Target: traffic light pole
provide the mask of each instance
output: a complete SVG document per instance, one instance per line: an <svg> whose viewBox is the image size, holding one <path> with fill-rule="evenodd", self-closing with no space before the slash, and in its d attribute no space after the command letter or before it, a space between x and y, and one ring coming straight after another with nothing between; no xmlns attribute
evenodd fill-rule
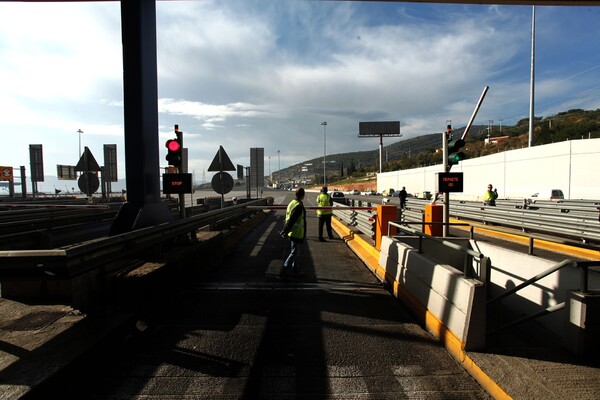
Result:
<svg viewBox="0 0 600 400"><path fill-rule="evenodd" d="M183 171L183 132L179 130L178 125L175 125L175 131L177 139L180 144L180 151L181 157L180 164L178 167L178 173L184 173L188 171ZM186 218L185 205L185 193L179 193L179 214L180 218Z"/></svg>
<svg viewBox="0 0 600 400"><path fill-rule="evenodd" d="M459 150L465 145L466 137L489 88L490 87L486 85L478 101L470 119L460 139L450 141L452 134L452 129L450 124L448 124L442 140L443 144L443 160L445 168L445 172L449 173L453 165L464 159L466 155ZM444 192L443 197L443 218L444 222L443 229L443 236L447 237L449 233L449 192ZM450 145L453 147L450 149Z"/></svg>
<svg viewBox="0 0 600 400"><path fill-rule="evenodd" d="M448 143L450 138L451 132L451 126L449 123L447 126L446 132L442 133L443 137L442 139L443 147L443 158L445 169L445 173L450 172L451 166L448 161L449 151L449 147ZM443 237L447 237L449 233L449 192L443 192Z"/></svg>

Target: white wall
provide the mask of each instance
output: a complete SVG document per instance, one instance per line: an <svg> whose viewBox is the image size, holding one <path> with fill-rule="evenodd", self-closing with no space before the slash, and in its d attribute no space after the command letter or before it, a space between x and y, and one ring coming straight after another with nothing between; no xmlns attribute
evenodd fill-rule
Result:
<svg viewBox="0 0 600 400"><path fill-rule="evenodd" d="M500 198L524 198L542 189L558 188L563 191L566 199L600 199L600 139L583 139L503 152L483 157L464 160L452 167L452 172L464 172L464 189L462 193L451 193L451 199L481 200L489 182L497 188ZM397 190L404 185L408 193L419 194L425 191L434 192L436 173L443 172L442 164L435 166L377 174L377 189L380 193L386 188L391 187Z"/></svg>

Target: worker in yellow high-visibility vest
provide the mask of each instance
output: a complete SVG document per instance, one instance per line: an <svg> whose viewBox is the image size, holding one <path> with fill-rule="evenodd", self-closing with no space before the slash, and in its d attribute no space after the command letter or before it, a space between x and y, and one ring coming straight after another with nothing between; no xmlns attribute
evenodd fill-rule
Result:
<svg viewBox="0 0 600 400"><path fill-rule="evenodd" d="M304 188L298 188L295 194L295 198L288 205L286 211L284 227L280 233L281 237L288 237L290 242L290 251L284 262L280 272L281 279L288 280L294 277L301 277L304 273L299 261L299 256L306 234L306 212L302 201L305 196L305 192Z"/></svg>
<svg viewBox="0 0 600 400"><path fill-rule="evenodd" d="M317 215L319 220L318 229L318 235L320 243L326 241L323 235L323 226L325 225L327 230L328 238L333 240L333 235L331 221L333 212L332 209L325 209L321 210L317 210ZM333 202L332 197L327 193L328 189L327 186L323 186L319 195L317 198L317 203L318 207L333 207Z"/></svg>

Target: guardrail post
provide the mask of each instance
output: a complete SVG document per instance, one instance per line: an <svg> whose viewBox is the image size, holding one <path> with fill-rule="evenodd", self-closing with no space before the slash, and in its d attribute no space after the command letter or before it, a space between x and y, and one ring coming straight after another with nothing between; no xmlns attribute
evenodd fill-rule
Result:
<svg viewBox="0 0 600 400"><path fill-rule="evenodd" d="M534 255L534 239L533 237L529 237L529 242L528 255Z"/></svg>
<svg viewBox="0 0 600 400"><path fill-rule="evenodd" d="M480 263L479 280L483 282L487 289L488 286L489 288L489 284L491 281L491 261L489 257L485 256L481 258Z"/></svg>
<svg viewBox="0 0 600 400"><path fill-rule="evenodd" d="M464 257L463 264L463 273L466 278L471 278L473 277L472 268L472 261L473 257L467 253L466 252Z"/></svg>
<svg viewBox="0 0 600 400"><path fill-rule="evenodd" d="M588 293L588 266L586 265L581 265L580 268L580 291L585 294Z"/></svg>

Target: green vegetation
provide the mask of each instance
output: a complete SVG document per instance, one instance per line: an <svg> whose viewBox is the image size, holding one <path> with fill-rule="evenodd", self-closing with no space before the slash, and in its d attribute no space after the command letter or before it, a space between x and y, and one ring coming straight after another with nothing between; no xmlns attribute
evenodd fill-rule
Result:
<svg viewBox="0 0 600 400"><path fill-rule="evenodd" d="M534 146L570 140L593 138L600 138L600 109L592 110L573 109L547 117L536 117L534 129ZM491 133L488 126L472 126L466 139L465 151L467 158L475 158L499 152L527 147L528 143L529 117L519 121L513 126L491 125ZM397 142L384 147L384 160L383 171L392 171L440 164L442 160L442 133L433 133ZM329 155L327 161L332 163L327 168L327 182L341 181L350 182L348 178L361 179L379 170L379 150L366 151ZM315 158L273 173L273 179L279 182L306 179L318 184L323 181L322 158ZM453 137L458 138L465 132L464 128L453 130ZM307 171L301 172L304 164L312 164ZM495 143L486 144L488 136Z"/></svg>

